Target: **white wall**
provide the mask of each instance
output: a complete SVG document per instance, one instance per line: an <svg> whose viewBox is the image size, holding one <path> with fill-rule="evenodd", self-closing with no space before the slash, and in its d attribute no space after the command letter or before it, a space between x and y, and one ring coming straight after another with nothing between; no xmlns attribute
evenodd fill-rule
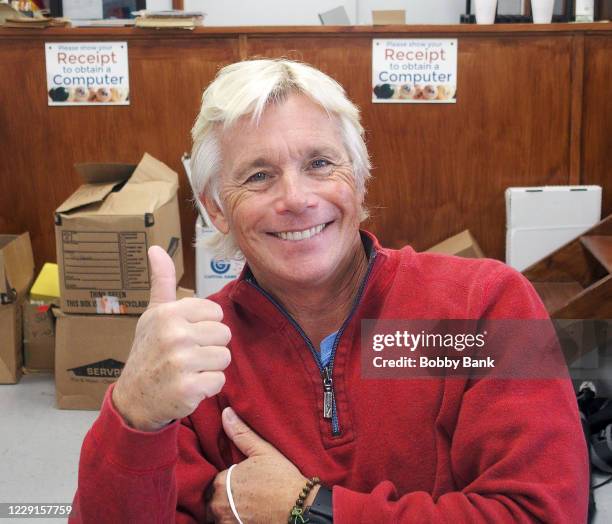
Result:
<svg viewBox="0 0 612 524"><path fill-rule="evenodd" d="M206 12L205 26L257 25L321 25L317 14L343 5L347 12L350 21L354 24L372 24L371 11L375 9L405 9L407 24L454 24L459 22L459 15L465 11L465 0L371 0L233 0L229 1L209 0L184 0L185 10L200 10ZM149 0L158 3L172 0Z"/></svg>

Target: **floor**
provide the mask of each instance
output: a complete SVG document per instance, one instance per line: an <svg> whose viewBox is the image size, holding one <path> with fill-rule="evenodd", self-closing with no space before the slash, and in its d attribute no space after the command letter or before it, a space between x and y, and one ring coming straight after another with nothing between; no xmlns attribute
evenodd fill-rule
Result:
<svg viewBox="0 0 612 524"><path fill-rule="evenodd" d="M28 375L23 377L19 384L12 386L0 386L0 412L2 416L2 429L0 433L0 503L19 502L70 503L76 490L79 452L84 435L97 416L97 412L89 411L56 410L53 377L49 375ZM595 491L598 512L593 524L612 523L612 483ZM36 518L37 524L62 522L60 519ZM597 476L596 481L601 481L608 476ZM24 522L31 519L20 519L16 522ZM1 522L10 522L4 519L0 516Z"/></svg>
<svg viewBox="0 0 612 524"><path fill-rule="evenodd" d="M22 502L71 503L76 488L78 463L81 444L85 434L97 416L97 411L83 411L61 410L55 409L55 395L53 377L49 375L27 375L16 385L0 385L0 412L2 416L2 428L0 432L0 501L5 503ZM41 524L45 522L58 523L60 519L37 518L31 521ZM18 522L24 522L32 519L19 519Z"/></svg>

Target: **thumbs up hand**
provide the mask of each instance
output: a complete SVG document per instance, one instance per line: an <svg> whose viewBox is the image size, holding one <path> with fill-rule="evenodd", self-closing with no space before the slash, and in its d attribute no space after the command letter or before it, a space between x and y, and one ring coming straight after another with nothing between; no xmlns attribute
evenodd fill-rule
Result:
<svg viewBox="0 0 612 524"><path fill-rule="evenodd" d="M219 305L206 299L188 298L176 301L176 276L172 260L162 248L153 245L148 252L151 271L151 290L149 306L138 322L130 355L113 391L112 398L115 407L130 426L143 431L156 431L174 420L190 415L203 399L216 395L225 383L224 369L230 364L231 356L227 346L231 337L230 329L222 323L223 313Z"/></svg>
<svg viewBox="0 0 612 524"><path fill-rule="evenodd" d="M148 252L149 262L151 269L151 288L149 304L149 310L157 305L176 301L176 276L174 264L170 256L159 246L152 246Z"/></svg>

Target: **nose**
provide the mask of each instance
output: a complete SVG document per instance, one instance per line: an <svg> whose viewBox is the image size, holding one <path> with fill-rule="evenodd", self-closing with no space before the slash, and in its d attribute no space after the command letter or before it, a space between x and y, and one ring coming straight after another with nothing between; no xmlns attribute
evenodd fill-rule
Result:
<svg viewBox="0 0 612 524"><path fill-rule="evenodd" d="M309 207L313 205L313 201L312 194L308 185L307 176L296 169L292 169L284 172L278 185L279 192L275 207L277 212L282 214L287 213L299 214L305 211Z"/></svg>

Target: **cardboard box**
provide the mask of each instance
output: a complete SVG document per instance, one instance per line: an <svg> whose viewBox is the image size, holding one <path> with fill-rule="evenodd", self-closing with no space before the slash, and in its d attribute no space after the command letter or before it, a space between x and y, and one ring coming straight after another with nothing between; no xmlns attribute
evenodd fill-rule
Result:
<svg viewBox="0 0 612 524"><path fill-rule="evenodd" d="M506 263L519 271L522 271L582 234L600 220L602 191L600 186L546 186L534 187L508 188L505 193L507 226L506 239Z"/></svg>
<svg viewBox="0 0 612 524"><path fill-rule="evenodd" d="M0 384L12 384L16 383L20 380L22 373L22 332L20 308L18 303L13 303L0 306Z"/></svg>
<svg viewBox="0 0 612 524"><path fill-rule="evenodd" d="M428 249L427 252L441 253L469 258L484 258L484 255L479 245L471 234L469 230L465 230L460 233L443 241Z"/></svg>
<svg viewBox="0 0 612 524"><path fill-rule="evenodd" d="M212 294L217 292L229 282L237 278L240 274L244 266L244 260L227 260L214 257L210 249L206 244L206 240L213 235L214 229L205 225L201 217L196 221L196 295L201 298L205 298Z"/></svg>
<svg viewBox="0 0 612 524"><path fill-rule="evenodd" d="M196 296L195 291L191 289L185 288L178 286L176 292L177 300L180 300L184 298L192 298Z"/></svg>
<svg viewBox="0 0 612 524"><path fill-rule="evenodd" d="M122 164L83 164L75 166L85 183L56 210L56 246L60 277L61 308L64 313L137 314L145 310L149 300L150 280L147 251L151 245L161 245L172 257L176 268L177 280L183 276L183 256L177 195L178 183L177 173L146 153L137 166Z"/></svg>
<svg viewBox="0 0 612 524"><path fill-rule="evenodd" d="M372 13L373 25L404 25L406 22L406 14L405 10L373 10Z"/></svg>
<svg viewBox="0 0 612 524"><path fill-rule="evenodd" d="M21 235L0 235L0 378L0 384L10 384L18 382L21 376L22 360L22 331L20 303L24 298L33 279L34 264L29 234L25 233Z"/></svg>
<svg viewBox="0 0 612 524"><path fill-rule="evenodd" d="M34 271L34 266L32 249L29 234L27 232L20 235L0 234L0 303L5 304L16 302L18 297L22 299L24 298L32 283Z"/></svg>
<svg viewBox="0 0 612 524"><path fill-rule="evenodd" d="M55 319L55 381L57 406L61 409L72 409L95 410L100 409L103 398L108 386L118 379L130 352L139 316L118 315L70 315L63 313L60 309L52 308ZM177 287L177 300L194 296L194 290Z"/></svg>
<svg viewBox="0 0 612 524"><path fill-rule="evenodd" d="M53 372L54 366L55 342L55 319L51 310L51 306L47 304L42 305L24 301L22 305L23 329L24 369L25 373L38 372Z"/></svg>
<svg viewBox="0 0 612 524"><path fill-rule="evenodd" d="M57 406L61 409L76 409L95 410L99 409L108 386L117 380L130 352L138 317L134 316L98 315L67 315L58 310L53 310L56 317L55 376Z"/></svg>

